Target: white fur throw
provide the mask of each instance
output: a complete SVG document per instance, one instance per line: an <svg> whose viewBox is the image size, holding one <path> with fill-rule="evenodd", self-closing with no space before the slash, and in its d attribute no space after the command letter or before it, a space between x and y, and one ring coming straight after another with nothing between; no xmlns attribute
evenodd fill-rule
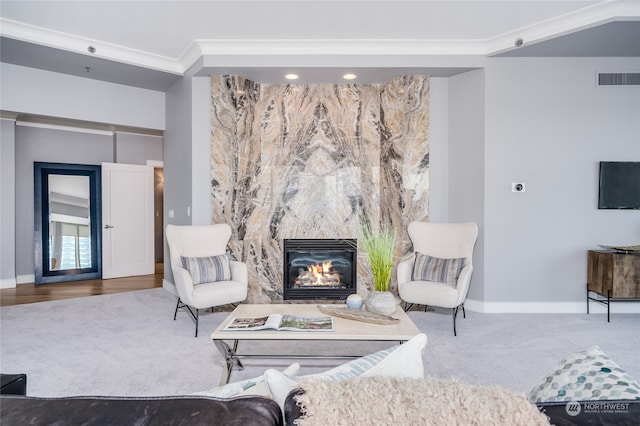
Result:
<svg viewBox="0 0 640 426"><path fill-rule="evenodd" d="M353 425L489 425L529 426L538 425L550 425L547 417L525 398L524 394L518 394L499 387L480 386L459 383L455 380L421 379L394 377L358 377L353 379L339 382L308 379L301 382L301 387L306 392L296 397L297 404L301 407L303 415L294 423L300 426Z"/></svg>

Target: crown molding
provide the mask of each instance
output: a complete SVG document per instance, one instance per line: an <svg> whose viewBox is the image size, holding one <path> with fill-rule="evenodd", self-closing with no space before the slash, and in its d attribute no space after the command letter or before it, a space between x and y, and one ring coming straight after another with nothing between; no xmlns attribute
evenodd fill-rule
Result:
<svg viewBox="0 0 640 426"><path fill-rule="evenodd" d="M206 40L194 40L178 60L186 71L202 58L207 59L211 58L213 62L217 62L216 58L226 61L231 57L260 58L273 56L302 58L306 57L325 58L330 56L339 57L368 57L382 56L391 57L410 56L469 57L473 56L478 57L486 55L486 50L482 40L436 40L414 39L236 39L210 39Z"/></svg>
<svg viewBox="0 0 640 426"><path fill-rule="evenodd" d="M324 56L332 55L341 56L428 56L432 55L451 56L490 56L518 48L513 45L517 38L522 38L525 44L535 43L615 20L640 20L640 8L638 0L613 0L586 7L582 9L487 39L454 39L444 40L422 39L214 39L205 40L199 39L192 41L178 58L172 58L27 24L0 17L0 35L10 38L85 55L128 64L183 76L189 68L204 56L273 56L277 55ZM88 53L88 46L96 47L95 53Z"/></svg>
<svg viewBox="0 0 640 426"><path fill-rule="evenodd" d="M199 40L194 40L189 44L185 50L180 56L178 60L183 70L183 74L203 56L202 48Z"/></svg>
<svg viewBox="0 0 640 426"><path fill-rule="evenodd" d="M299 39L295 40L287 39L226 39L224 40L196 40L189 56L184 57L192 61L199 50L201 56L297 56L422 56L439 55L448 56L465 55L483 55L487 53L482 41L472 40L435 40L401 39L394 40L384 39ZM193 64L185 60L182 66Z"/></svg>
<svg viewBox="0 0 640 426"><path fill-rule="evenodd" d="M486 54L490 56L517 49L514 41L519 38L523 40L523 46L547 40L618 20L640 20L640 3L636 0L615 0L604 3L595 4L573 12L496 36L486 41Z"/></svg>
<svg viewBox="0 0 640 426"><path fill-rule="evenodd" d="M417 39L267 39L227 39L223 40L197 40L203 55L386 55L481 55L486 53L483 40L439 40Z"/></svg>
<svg viewBox="0 0 640 426"><path fill-rule="evenodd" d="M90 57L94 57L174 74L182 74L183 70L179 63L174 59L142 51L108 43L79 36L43 28L0 17L0 35L4 37L84 55ZM88 51L89 45L95 47L95 54Z"/></svg>

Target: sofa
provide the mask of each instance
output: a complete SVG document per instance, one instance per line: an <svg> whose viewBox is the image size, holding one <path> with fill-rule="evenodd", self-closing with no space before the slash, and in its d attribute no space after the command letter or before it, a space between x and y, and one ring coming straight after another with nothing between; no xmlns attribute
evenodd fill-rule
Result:
<svg viewBox="0 0 640 426"><path fill-rule="evenodd" d="M131 398L87 397L52 398L37 398L13 395L3 395L0 399L0 425L76 425L80 424L89 425L201 425L282 425L293 426L295 420L302 416L301 406L295 400L305 392L301 389L297 389L289 394L285 402L283 416L277 403L272 399L256 396L247 396L224 399L209 397ZM638 425L637 420L640 416L640 401L619 400L606 402L610 407L602 407L598 412L573 416L567 413L566 403L546 403L536 405L549 419L551 424L559 426L600 425ZM618 411L624 408L624 414ZM583 402L584 407L590 407Z"/></svg>
<svg viewBox="0 0 640 426"><path fill-rule="evenodd" d="M523 425L552 424L560 426L597 425L636 425L640 414L640 385L596 346L573 354L558 363L527 396L498 387L466 384L453 379L448 380L425 377L422 358L427 339L425 335L419 335L404 344L356 359L321 373L299 376L299 364L295 363L283 370L268 369L261 375L187 396L143 398L87 397L53 398L36 398L23 395L2 395L0 402L0 425L128 424L149 425L161 424L290 425L308 426L331 424L496 424Z"/></svg>
<svg viewBox="0 0 640 426"><path fill-rule="evenodd" d="M3 395L0 399L0 424L8 426L17 425L174 425L228 425L275 426L284 424L280 408L272 399L261 397L240 397L232 399L187 396L181 397L148 397L144 398L126 397L121 398L109 397L88 397L40 398L11 395Z"/></svg>
<svg viewBox="0 0 640 426"><path fill-rule="evenodd" d="M218 424L223 425L278 426L283 424L281 408L273 399L261 396L240 396L228 399L202 396L142 397L117 397L83 396L56 398L27 397L27 374L0 374L0 424L8 426L15 425L195 425L207 425Z"/></svg>

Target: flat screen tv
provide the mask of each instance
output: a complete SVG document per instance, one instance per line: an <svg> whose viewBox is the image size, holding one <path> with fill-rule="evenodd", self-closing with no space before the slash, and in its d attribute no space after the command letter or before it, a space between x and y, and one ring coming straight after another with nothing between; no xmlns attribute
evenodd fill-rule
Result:
<svg viewBox="0 0 640 426"><path fill-rule="evenodd" d="M598 209L640 209L640 162L604 162L600 162L599 175L599 186Z"/></svg>

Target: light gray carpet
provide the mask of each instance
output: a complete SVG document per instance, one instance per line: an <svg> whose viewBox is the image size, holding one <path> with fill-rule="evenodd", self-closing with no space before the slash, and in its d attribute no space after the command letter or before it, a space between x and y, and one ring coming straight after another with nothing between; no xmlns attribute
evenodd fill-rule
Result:
<svg viewBox="0 0 640 426"><path fill-rule="evenodd" d="M28 395L39 396L100 395L143 396L187 394L216 387L220 379L222 360L209 337L210 332L226 317L227 312L201 313L199 338L193 338L194 324L185 312L179 312L177 321L173 321L174 297L162 288L0 308L0 371L4 373L28 373ZM640 380L640 314L614 314L609 324L604 314L483 314L467 311L467 318L458 318L458 337L453 337L450 310L430 312L413 311L408 314L429 339L424 355L426 374L433 377L454 378L467 383L500 385L518 392L527 392L542 380L545 373L567 355L596 344L636 379ZM284 366L294 361L251 360L246 362L247 368L232 375L232 381L260 375L266 368ZM372 352L381 348L381 344L353 343L330 348L342 352ZM303 367L301 375L321 371L341 361L308 361ZM327 350L327 344L301 346L307 354ZM274 346L272 342L257 342L256 347Z"/></svg>

